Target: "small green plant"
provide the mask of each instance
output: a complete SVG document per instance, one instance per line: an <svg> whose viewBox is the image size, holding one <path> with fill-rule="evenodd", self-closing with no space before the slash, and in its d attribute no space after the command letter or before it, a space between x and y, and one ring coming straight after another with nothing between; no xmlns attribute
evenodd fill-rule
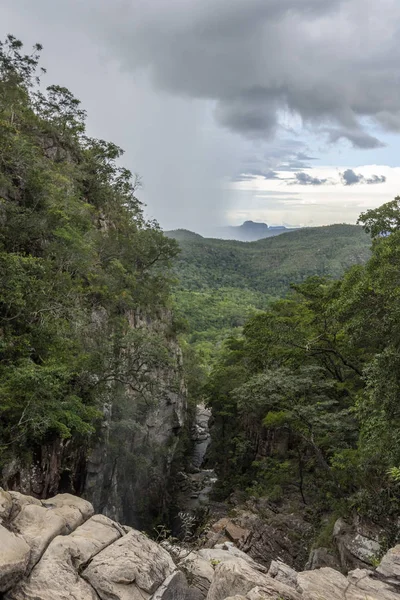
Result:
<svg viewBox="0 0 400 600"><path fill-rule="evenodd" d="M210 559L210 563L213 568L215 568L219 563L220 565L221 561L216 559Z"/></svg>

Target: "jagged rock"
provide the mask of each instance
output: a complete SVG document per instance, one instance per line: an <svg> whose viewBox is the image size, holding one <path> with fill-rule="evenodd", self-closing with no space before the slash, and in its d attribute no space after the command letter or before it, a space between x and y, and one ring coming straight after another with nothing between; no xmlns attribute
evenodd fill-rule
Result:
<svg viewBox="0 0 400 600"><path fill-rule="evenodd" d="M307 548L312 532L312 526L303 519L301 515L296 512L289 512L287 507L276 512L266 507L261 515L248 511L239 511L234 522L250 532L245 541L239 543L239 548L248 554L257 562L269 567L271 561L278 559L294 568L303 568L308 556Z"/></svg>
<svg viewBox="0 0 400 600"><path fill-rule="evenodd" d="M9 492L5 491L0 487L0 524L8 520L11 514L12 509L13 505L12 498Z"/></svg>
<svg viewBox="0 0 400 600"><path fill-rule="evenodd" d="M246 541L250 533L248 529L245 529L236 525L231 521L226 524L225 529L226 534L235 544L239 544Z"/></svg>
<svg viewBox="0 0 400 600"><path fill-rule="evenodd" d="M185 575L180 571L176 571L170 575L156 591L151 598L151 600L186 600L188 589L188 584Z"/></svg>
<svg viewBox="0 0 400 600"><path fill-rule="evenodd" d="M216 533L220 533L224 531L229 522L231 522L229 518L225 517L224 517L212 524L211 529L212 531Z"/></svg>
<svg viewBox="0 0 400 600"><path fill-rule="evenodd" d="M268 571L268 575L273 578L290 587L297 589L298 586L297 581L297 572L293 569L280 561L272 561L270 567Z"/></svg>
<svg viewBox="0 0 400 600"><path fill-rule="evenodd" d="M308 561L305 567L305 570L312 570L317 569L323 567L330 567L337 570L341 570L341 566L339 561L337 557L333 554L326 548L321 547L312 550L309 557Z"/></svg>
<svg viewBox="0 0 400 600"><path fill-rule="evenodd" d="M359 524L355 525L351 525L341 518L339 518L334 525L333 536L339 553L341 565L345 572L355 568L364 568L369 565L372 566L377 557L381 555L382 550L381 545L378 540L379 538L379 531L373 532L372 526L364 530Z"/></svg>
<svg viewBox="0 0 400 600"><path fill-rule="evenodd" d="M389 550L382 559L377 569L377 572L384 576L392 578L398 578L400 581L400 545L397 546Z"/></svg>
<svg viewBox="0 0 400 600"><path fill-rule="evenodd" d="M87 521L68 536L57 536L50 544L28 579L20 584L8 594L7 600L68 600L72 598L76 600L97 600L98 597L90 585L79 576L79 570L84 565L95 555L126 533L119 525L103 515L96 515Z"/></svg>
<svg viewBox="0 0 400 600"><path fill-rule="evenodd" d="M5 592L18 582L19 579L24 575L29 559L30 549L26 542L11 532L0 524L0 592Z"/></svg>
<svg viewBox="0 0 400 600"><path fill-rule="evenodd" d="M278 581L250 567L249 563L239 558L234 559L234 560L223 562L216 566L214 578L210 587L207 600L223 600L230 596L241 595L245 595L257 586L262 589L264 594L264 598L288 600L301 600L300 594L293 589Z"/></svg>
<svg viewBox="0 0 400 600"><path fill-rule="evenodd" d="M167 551L143 534L133 530L96 555L87 568L83 571L82 576L90 583L102 600L143 600L143 593L152 595L165 580L169 576L175 571L175 566Z"/></svg>
<svg viewBox="0 0 400 600"><path fill-rule="evenodd" d="M190 586L196 588L200 593L202 598L206 597L214 575L214 569L210 561L202 557L196 552L192 552L178 563L178 567L185 573L188 582Z"/></svg>

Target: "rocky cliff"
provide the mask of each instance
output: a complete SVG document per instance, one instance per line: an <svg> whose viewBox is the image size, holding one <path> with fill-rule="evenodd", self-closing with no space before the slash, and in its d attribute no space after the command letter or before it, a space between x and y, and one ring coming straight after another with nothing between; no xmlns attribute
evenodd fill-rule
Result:
<svg viewBox="0 0 400 600"><path fill-rule="evenodd" d="M68 494L61 494L44 501L15 492L0 491L0 593L4 600L128 600L223 600L227 598L238 600L393 600L400 598L400 546L391 549L383 558L377 569L356 569L346 576L329 567L309 571L297 572L280 561L273 560L268 569L228 542L209 549L192 549L173 546L167 543L159 545L140 532L123 526L103 515L95 515L92 505L86 501Z"/></svg>
<svg viewBox="0 0 400 600"><path fill-rule="evenodd" d="M102 418L98 423L96 433L84 444L79 444L73 439L56 438L47 444L37 445L28 463L16 458L7 462L2 470L2 487L40 498L59 493L78 494L92 502L96 511L138 527L151 527L153 520L163 515L168 497L170 467L179 439L179 434L185 418L186 392L183 378L181 350L171 330L171 314L164 310L153 319L138 312L130 312L128 321L133 337L123 356L119 358L119 372L130 374L137 368L141 372L121 381L111 380L104 397ZM93 319L92 335L95 340L97 329L107 326L107 314L96 314Z"/></svg>

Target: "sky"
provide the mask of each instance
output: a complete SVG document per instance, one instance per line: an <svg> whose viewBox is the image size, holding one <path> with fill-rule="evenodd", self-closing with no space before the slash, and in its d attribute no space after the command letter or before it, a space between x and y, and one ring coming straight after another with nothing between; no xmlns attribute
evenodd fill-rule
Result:
<svg viewBox="0 0 400 600"><path fill-rule="evenodd" d="M139 194L149 217L156 218L165 229L184 227L204 234L217 224L238 224L249 219L274 225L307 226L342 222L355 223L361 211L381 205L400 193L400 2L393 0L184 0L2 0L0 4L0 36L12 33L29 48L35 41L43 44L42 63L48 69L43 83L65 85L79 98L88 113L87 126L89 135L114 142L126 150L122 164L141 176L143 186Z"/></svg>

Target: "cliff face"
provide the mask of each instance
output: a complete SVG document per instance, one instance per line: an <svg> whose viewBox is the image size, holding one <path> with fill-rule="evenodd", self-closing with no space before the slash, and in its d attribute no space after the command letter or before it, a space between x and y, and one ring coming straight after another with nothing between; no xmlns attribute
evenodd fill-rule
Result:
<svg viewBox="0 0 400 600"><path fill-rule="evenodd" d="M133 333L139 333L124 356L120 356L121 371L128 372L135 367L126 363L136 354L140 357L140 375L135 377L136 384L111 380L103 408L103 416L92 439L82 446L73 439L65 440L57 439L48 444L38 445L35 449L28 465L19 459L11 459L3 469L2 485L6 488L42 498L59 493L76 493L91 501L96 510L113 518L140 527L151 526L153 520L163 514L166 502L170 468L179 439L180 431L185 419L186 395L182 370L182 355L179 345L171 333L171 314L164 310L157 318L146 318L143 314L131 312L128 316L128 323ZM148 344L159 344L163 354L157 365L157 353L153 356L147 355L141 344L144 335ZM106 314L95 317L95 328L106 326Z"/></svg>
<svg viewBox="0 0 400 600"><path fill-rule="evenodd" d="M168 495L170 469L186 414L186 392L183 377L182 353L177 341L169 335L171 316L165 311L158 320L149 320L138 314L131 314L129 320L132 328L150 331L163 339L169 358L163 365L153 365L147 370L146 379L151 382L150 389L143 400L143 390L126 388L124 406L118 405L118 401L106 406L102 432L97 443L88 454L83 495L93 503L96 509L112 518L143 527L149 526L152 521L164 513Z"/></svg>

